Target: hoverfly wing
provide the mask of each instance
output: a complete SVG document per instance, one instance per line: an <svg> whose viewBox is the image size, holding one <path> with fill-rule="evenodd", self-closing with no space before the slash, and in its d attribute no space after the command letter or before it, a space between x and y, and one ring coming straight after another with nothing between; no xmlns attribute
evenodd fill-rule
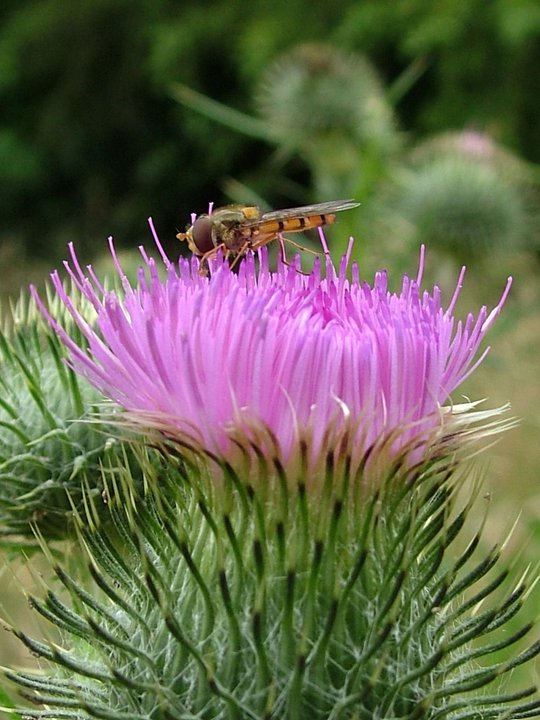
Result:
<svg viewBox="0 0 540 720"><path fill-rule="evenodd" d="M329 201L310 205L267 212L262 214L260 218L257 222L285 219L299 217L309 217L309 216L330 214L358 207L361 204L351 198L347 200L343 200Z"/></svg>

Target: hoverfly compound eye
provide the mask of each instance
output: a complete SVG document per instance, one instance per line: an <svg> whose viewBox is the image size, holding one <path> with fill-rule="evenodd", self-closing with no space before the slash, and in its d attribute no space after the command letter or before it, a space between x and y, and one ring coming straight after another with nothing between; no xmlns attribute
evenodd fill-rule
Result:
<svg viewBox="0 0 540 720"><path fill-rule="evenodd" d="M214 249L215 246L212 237L212 231L213 223L209 216L200 216L193 224L191 228L191 236L197 253L202 255Z"/></svg>

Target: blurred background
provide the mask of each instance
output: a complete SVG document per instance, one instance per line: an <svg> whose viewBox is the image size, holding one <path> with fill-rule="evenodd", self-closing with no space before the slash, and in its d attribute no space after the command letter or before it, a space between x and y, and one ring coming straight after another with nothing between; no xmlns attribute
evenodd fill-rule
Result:
<svg viewBox="0 0 540 720"><path fill-rule="evenodd" d="M343 214L327 235L336 257L345 249L349 233L357 237L354 254L367 280L376 268L388 267L397 289L403 270L415 274L420 243L427 243L427 284L438 282L449 301L460 266L466 263L468 272L458 313L496 304L508 275L515 276L511 297L490 338L495 348L463 392L472 398L486 397L490 407L510 402L521 423L484 456L486 497L490 506L485 542L498 542L521 512L520 523L511 540L512 554L537 567L540 545L540 385L538 380L540 341L540 0L342 0L316 5L305 0L243 3L238 0L81 0L4 0L0 8L0 296L4 302L32 282L40 284L66 255L66 242L75 241L80 259L107 269L107 236L113 235L127 266L137 264L137 245L152 245L145 218L151 215L170 255L186 252L174 236L188 224L191 212L205 212L209 203L255 203L273 210L352 196L362 207ZM31 583L22 565L3 572L0 598L17 616L21 583ZM17 644L0 636L0 664L23 660ZM301 241L316 248L316 238Z"/></svg>

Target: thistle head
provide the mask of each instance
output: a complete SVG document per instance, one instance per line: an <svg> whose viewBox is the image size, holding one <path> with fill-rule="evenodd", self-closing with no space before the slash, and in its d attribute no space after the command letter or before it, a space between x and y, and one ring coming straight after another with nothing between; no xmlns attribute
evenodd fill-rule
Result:
<svg viewBox="0 0 540 720"><path fill-rule="evenodd" d="M53 287L75 326L40 306L69 354L71 367L123 409L123 417L154 442L159 438L168 446L159 463L140 463L145 482L138 486L127 467L112 476L108 526L79 522L80 540L103 599L97 599L61 568L55 570L70 599L67 604L51 592L33 607L64 631L63 647L37 641L16 630L24 645L56 667L50 675L12 672L8 675L48 709L30 714L31 718L59 712L65 717L315 718L464 718L537 716L540 706L531 687L495 697L486 686L540 653L540 642L505 662L490 662L492 654L519 641L532 625L493 640L492 634L516 614L527 588L521 583L500 604L491 597L504 583L506 572L490 577L498 552L476 559L477 537L457 553L452 545L462 529L471 503L458 507L455 459L472 438L502 429L490 412L478 413L473 404L453 405L449 397L485 357L480 346L506 300L510 281L493 311L484 308L460 321L453 315L464 273L448 303L443 303L439 289L422 290L423 251L417 275L403 278L399 292L389 290L386 272L377 273L372 283L363 282L349 252L337 268L328 257L305 276L295 263L270 270L265 249L242 259L235 274L221 256L210 261L210 275L201 277L197 258L171 263L155 238L162 261L156 262L143 251L144 268L135 287L128 283L113 251L123 290L106 291L90 266L83 271L73 250L66 270L95 315L90 319L73 300L56 272Z"/></svg>
<svg viewBox="0 0 540 720"><path fill-rule="evenodd" d="M453 298L444 306L439 288L422 291L423 249L416 277L404 276L399 292L390 291L386 272L377 273L372 284L361 280L357 264L350 262L350 252L336 268L328 256L308 274L299 273L297 264L278 263L277 271L270 270L265 249L242 260L236 274L220 256L212 263L210 276L200 276L197 259L170 261L155 238L162 257L158 262L143 251L144 268L135 287L130 285L116 260L123 291L106 291L90 267L83 271L72 246L67 272L96 314L91 324L72 301L57 272L51 278L58 297L73 319L84 342L80 342L40 304L68 352L73 369L125 410L125 417L143 431L157 430L164 437L233 465L240 462L248 445L283 465L297 465L301 456L313 469L340 445L354 468L390 464L404 453L412 466L427 448L436 453L456 447L460 430L477 419L473 404L453 406L450 396L485 357L480 345L504 304L510 285L510 279L500 301L491 312L485 307L459 321L453 313L464 276L461 271Z"/></svg>

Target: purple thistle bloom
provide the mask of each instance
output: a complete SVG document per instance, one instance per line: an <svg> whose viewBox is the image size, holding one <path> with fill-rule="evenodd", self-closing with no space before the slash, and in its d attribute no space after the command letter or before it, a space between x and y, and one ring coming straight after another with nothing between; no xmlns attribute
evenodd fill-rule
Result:
<svg viewBox="0 0 540 720"><path fill-rule="evenodd" d="M372 286L360 280L357 264L352 262L350 281L346 276L350 251L337 270L327 256L324 277L318 260L309 275L279 261L276 272L269 271L266 250L244 258L235 274L221 257L211 263L211 277L200 276L197 259L181 259L175 264L167 258L152 228L168 276L163 280L158 276L158 264L141 249L147 273L140 269L138 286L131 287L122 271L111 241L111 250L124 292L105 291L90 266L84 272L71 245L71 263L65 262L66 270L84 297L93 305L97 318L92 324L67 292L57 271L51 275L56 292L86 337L88 348L80 348L35 297L70 353L72 367L128 412L127 416L142 428L158 428L168 436L185 440L220 457L230 458L240 437L269 443L286 463L303 439L314 459L335 445L345 431L356 462L375 444L385 438L393 453L413 445L418 449L438 438L452 438L462 411L475 405L443 408L450 395L482 361L488 350L480 354L479 347L505 302L511 283L510 278L498 305L490 312L484 307L461 322L452 315L465 273L463 268L450 304L444 310L438 286L430 292L420 290L425 256L422 248L417 279L404 276L400 293L389 292L386 272L377 272ZM467 417L489 417L489 413L467 413Z"/></svg>

